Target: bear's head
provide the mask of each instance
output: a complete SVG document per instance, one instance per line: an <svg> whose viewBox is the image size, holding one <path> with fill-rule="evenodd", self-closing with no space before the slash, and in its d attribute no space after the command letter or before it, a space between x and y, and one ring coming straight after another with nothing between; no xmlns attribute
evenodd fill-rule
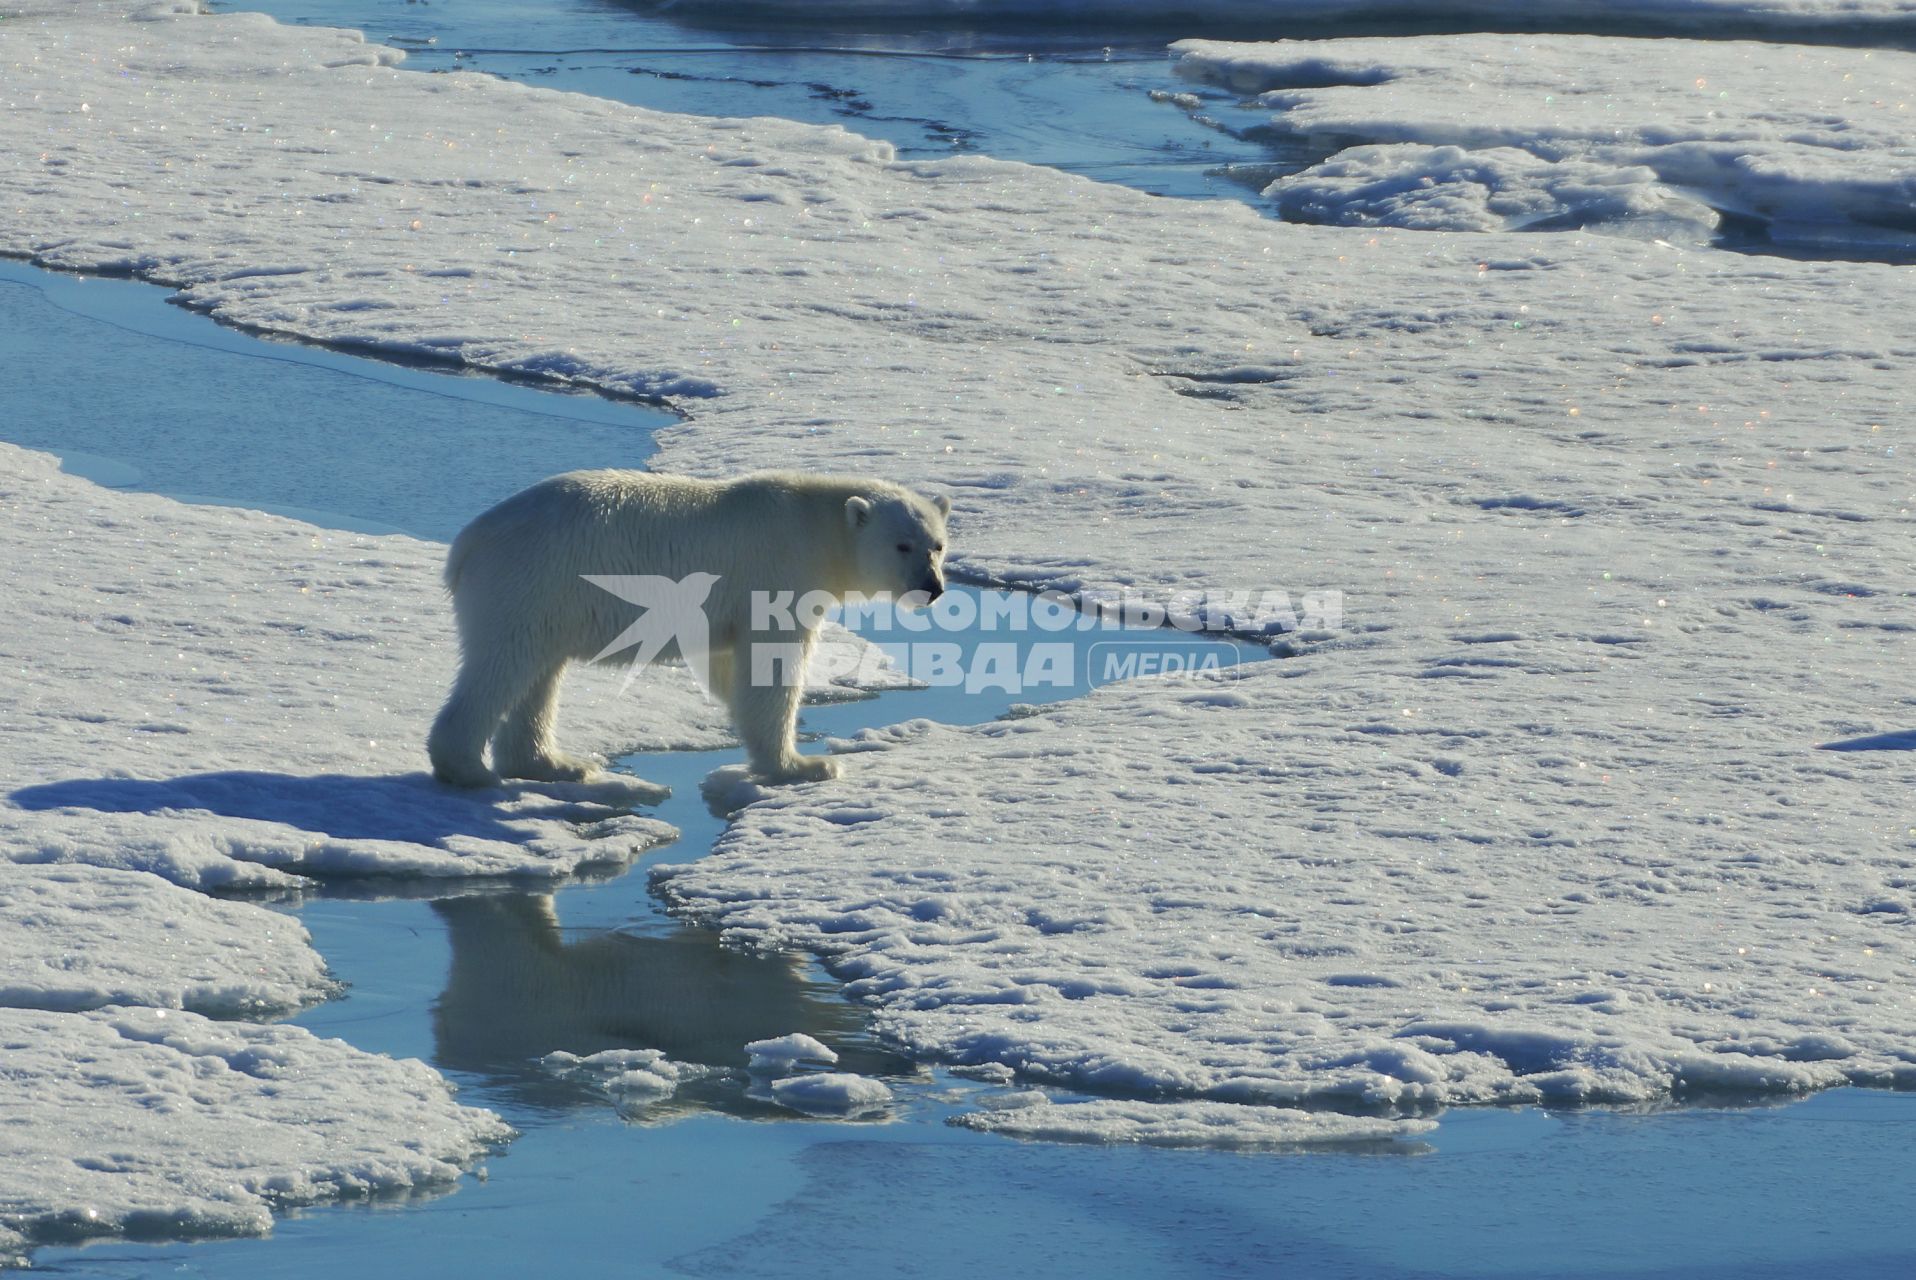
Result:
<svg viewBox="0 0 1916 1280"><path fill-rule="evenodd" d="M852 537L859 590L868 595L886 594L928 603L943 593L945 586L943 565L946 549L946 520L951 504L941 495L931 500L905 490L850 496L844 509Z"/></svg>

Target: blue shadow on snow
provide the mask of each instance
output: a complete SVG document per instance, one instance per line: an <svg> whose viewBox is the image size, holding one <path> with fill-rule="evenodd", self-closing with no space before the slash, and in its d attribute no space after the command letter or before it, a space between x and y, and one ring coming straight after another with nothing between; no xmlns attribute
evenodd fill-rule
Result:
<svg viewBox="0 0 1916 1280"><path fill-rule="evenodd" d="M1916 730L1883 733L1819 745L1821 750L1841 751L1916 750Z"/></svg>
<svg viewBox="0 0 1916 1280"><path fill-rule="evenodd" d="M225 771L158 780L109 778L75 779L20 788L11 793L12 802L25 810L88 809L113 813L158 813L170 810L201 810L227 817L283 824L338 839L364 839L437 845L454 836L513 843L523 843L526 830L507 821L580 817L580 804L546 796L541 784L516 784L475 792L454 791L423 772L394 775L298 775L249 771ZM530 794L553 799L550 807L517 807L503 815L494 806L503 796L511 799Z"/></svg>

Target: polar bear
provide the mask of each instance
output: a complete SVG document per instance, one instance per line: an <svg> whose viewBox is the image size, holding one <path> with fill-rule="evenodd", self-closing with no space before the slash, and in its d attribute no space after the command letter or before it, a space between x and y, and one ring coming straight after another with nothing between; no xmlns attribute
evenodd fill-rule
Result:
<svg viewBox="0 0 1916 1280"><path fill-rule="evenodd" d="M568 663L623 657L640 662L681 657L707 668L708 688L728 706L755 775L771 783L835 777L836 762L797 753L794 728L818 616L791 605L813 593L934 599L943 591L948 503L878 479L770 473L717 482L629 470L595 470L556 475L506 499L471 522L452 542L445 570L461 643L461 666L449 698L430 730L427 747L436 778L463 787L489 786L505 777L553 781L587 778L595 763L560 753L554 737L558 693ZM490 740L492 767L482 758Z"/></svg>

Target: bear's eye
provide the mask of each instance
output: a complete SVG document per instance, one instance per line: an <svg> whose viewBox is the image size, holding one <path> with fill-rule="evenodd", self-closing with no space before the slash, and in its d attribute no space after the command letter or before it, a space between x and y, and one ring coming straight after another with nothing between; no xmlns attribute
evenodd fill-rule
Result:
<svg viewBox="0 0 1916 1280"><path fill-rule="evenodd" d="M897 546L897 550L901 553L909 554L911 547L909 543L899 543Z"/></svg>

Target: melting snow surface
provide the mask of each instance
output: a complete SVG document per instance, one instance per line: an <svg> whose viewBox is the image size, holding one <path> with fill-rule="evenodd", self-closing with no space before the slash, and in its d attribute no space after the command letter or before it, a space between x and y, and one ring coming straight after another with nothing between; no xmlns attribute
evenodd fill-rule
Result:
<svg viewBox="0 0 1916 1280"><path fill-rule="evenodd" d="M790 1076L773 1081L769 1087L775 1101L790 1109L817 1116L870 1117L888 1110L893 1095L882 1081L869 1077L845 1073L809 1073Z"/></svg>
<svg viewBox="0 0 1916 1280"><path fill-rule="evenodd" d="M0 1257L28 1245L130 1233L144 1236L255 1235L269 1231L272 1210L342 1196L427 1190L446 1183L509 1130L489 1112L456 1105L446 1082L423 1063L369 1054L298 1028L211 1021L192 1013L120 1006L82 1014L0 1008L8 1087L0 1098Z"/></svg>
<svg viewBox="0 0 1916 1280"><path fill-rule="evenodd" d="M1038 1092L1001 1096L994 1107L960 1116L956 1122L968 1128L1022 1138L1171 1147L1217 1147L1240 1150L1269 1150L1321 1146L1357 1146L1399 1142L1436 1129L1435 1121L1375 1119L1364 1121L1343 1115L1220 1103L1167 1107L1147 1102L1118 1100L1054 1103Z"/></svg>
<svg viewBox="0 0 1916 1280"><path fill-rule="evenodd" d="M318 1001L336 989L303 926L292 919L180 889L149 874L85 865L34 867L0 861L0 956L7 958L0 979L0 1005L76 1012L115 1004L135 1004L222 1016L281 1014Z"/></svg>
<svg viewBox="0 0 1916 1280"><path fill-rule="evenodd" d="M1916 226L1915 53L1682 40L1471 35L1258 44L1183 41L1173 46L1178 74L1246 96L1273 112L1259 132L1316 146L1328 155L1322 163L1269 184L1264 193L1286 217L1318 223L1476 231L1594 227L1671 240L1706 240L1728 214L1750 220L1775 244L1865 255L1878 245L1907 246Z"/></svg>
<svg viewBox="0 0 1916 1280"><path fill-rule="evenodd" d="M791 1072L799 1063L807 1061L826 1064L836 1063L838 1054L812 1036L795 1032L782 1037L751 1042L744 1047L749 1059L749 1069L755 1074L781 1074Z"/></svg>

